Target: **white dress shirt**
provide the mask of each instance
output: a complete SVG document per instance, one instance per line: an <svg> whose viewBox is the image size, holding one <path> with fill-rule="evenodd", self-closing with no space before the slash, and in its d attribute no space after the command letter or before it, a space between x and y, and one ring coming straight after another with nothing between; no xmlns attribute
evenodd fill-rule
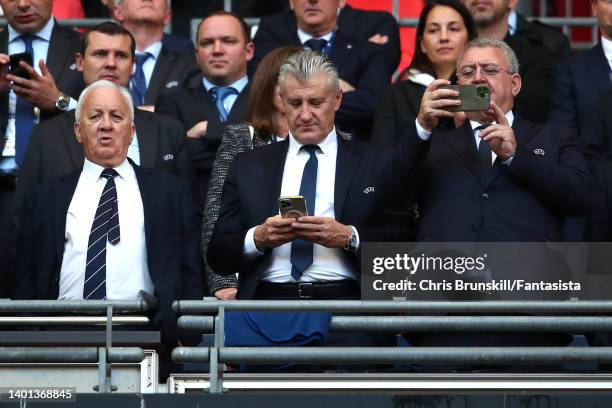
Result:
<svg viewBox="0 0 612 408"><path fill-rule="evenodd" d="M311 39L324 39L329 43L332 38L334 31L332 31L320 37L314 37L298 28L297 34L301 44L303 44L307 41Z"/></svg>
<svg viewBox="0 0 612 408"><path fill-rule="evenodd" d="M106 244L106 287L107 299L137 299L139 291L143 290L153 295L155 289L149 274L144 224L144 213L141 195L133 167L126 160L115 169L119 175L115 177L119 214L120 240L116 245ZM67 212L64 251L60 274L59 295L58 299L73 300L83 299L83 293L89 235L101 194L107 181L100 176L104 168L85 159L84 166Z"/></svg>
<svg viewBox="0 0 612 408"><path fill-rule="evenodd" d="M335 218L334 201L337 150L339 146L335 129L318 145L320 149L316 154L318 165L314 214L318 216ZM331 281L345 279L356 279L356 275L343 254L343 249L325 247L317 244L313 244L313 263L302 273L299 282L310 282ZM310 156L308 152L299 149L303 146L289 133L289 145L284 168L280 196L298 196L300 188L303 170ZM291 242L273 249L271 256L271 263L263 275L262 280L270 282L283 283L296 282L291 275ZM248 231L245 239L244 248L244 255L251 258L262 255L255 246L254 239L255 226Z"/></svg>
<svg viewBox="0 0 612 408"><path fill-rule="evenodd" d="M226 96L223 102L223 105L229 116L229 114L233 106L239 95L248 84L248 79L246 75L244 77L227 86L227 87L231 87L237 90L239 94L233 94ZM210 94L211 89L218 86L208 81L204 76L203 80L203 84L206 90Z"/></svg>
<svg viewBox="0 0 612 408"><path fill-rule="evenodd" d="M474 121L470 120L470 124L472 129L475 140L477 151L482 140L480 137L480 130L474 131L477 127L482 125L481 123ZM429 132L420 126L418 120L415 120L417 132L419 138L424 141L428 141L431 136L431 132ZM511 110L504 114L511 128L514 121L514 116ZM496 153L491 149L491 163L493 164L497 157ZM513 158L511 156L510 158L501 163L509 166ZM495 121L490 124L496 124Z"/></svg>

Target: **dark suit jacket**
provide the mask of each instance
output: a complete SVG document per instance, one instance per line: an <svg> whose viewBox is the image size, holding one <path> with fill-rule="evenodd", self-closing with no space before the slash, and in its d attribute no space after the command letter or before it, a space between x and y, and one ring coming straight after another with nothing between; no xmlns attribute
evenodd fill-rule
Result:
<svg viewBox="0 0 612 408"><path fill-rule="evenodd" d="M532 36L534 40L540 43L552 53L561 55L563 58L567 58L571 56L571 49L569 39L563 32L556 27L545 24L537 20L527 21L521 14L517 13L517 29L518 35L525 35Z"/></svg>
<svg viewBox="0 0 612 408"><path fill-rule="evenodd" d="M227 124L242 123L246 118L246 111L250 86L245 87L234 103L228 117L227 122L221 122L215 105L211 97L204 87L200 75L187 89L180 89L161 95L157 102L155 112L166 115L182 123L187 130L202 121L208 121L206 137L196 139L188 139L187 143L193 162L199 188L199 197L206 197L208 182L213 165L215 156L224 131Z"/></svg>
<svg viewBox="0 0 612 408"><path fill-rule="evenodd" d="M406 128L410 127L414 122L419 113L422 97L426 88L422 85L408 80L393 83L386 88L380 101L374 117L374 121L370 141L374 144L380 146L394 146L398 143Z"/></svg>
<svg viewBox="0 0 612 408"><path fill-rule="evenodd" d="M177 339L176 314L171 307L172 301L179 299L198 299L202 297L201 284L198 233L193 213L191 195L188 187L183 181L162 172L133 165L143 203L148 267L150 276L155 286L155 295L159 300L159 308L153 317L154 324L162 330L162 336L169 346L175 345ZM66 215L81 173L80 170L44 183L30 193L24 207L18 247L17 273L18 279L16 299L58 299L60 272L64 252Z"/></svg>
<svg viewBox="0 0 612 408"><path fill-rule="evenodd" d="M193 53L186 55L171 51L164 46L162 47L154 68L145 97L145 105L155 105L160 93L168 91L174 88L184 88L201 72L197 64Z"/></svg>
<svg viewBox="0 0 612 408"><path fill-rule="evenodd" d="M581 215L588 211L594 191L587 165L577 145L577 139L571 130L554 126L533 125L516 117L513 126L517 141L517 152L509 167L498 162L485 174L481 171L475 141L469 122L459 128L450 130L434 130L430 140L425 142L418 138L414 123L393 153L383 173L386 181L384 193L390 200L402 189L417 189L420 215L417 241L440 242L563 242L563 222L566 215ZM572 279L562 257L564 252L558 248L550 249L545 247L544 257L529 259L506 253L488 257L494 264L495 278L524 279L530 281L535 277L545 280Z"/></svg>
<svg viewBox="0 0 612 408"><path fill-rule="evenodd" d="M355 91L344 93L341 106L336 115L336 123L340 130L353 134L359 139L367 140L370 134L373 116L378 104L382 91L389 84L391 76L395 67L392 67L383 47L369 42L365 39L350 38L338 29L328 56L338 69L339 77L355 87ZM252 72L267 53L281 46L302 46L297 34L297 24L293 11L282 14L263 18L254 39L255 47L255 54L251 64Z"/></svg>
<svg viewBox="0 0 612 408"><path fill-rule="evenodd" d="M84 88L84 84L82 74L76 70L75 59L76 52L80 50L80 34L76 31L62 27L56 21L52 33L46 60L46 64L52 74L58 89L64 93L76 99L77 99ZM5 135L8 117L8 89L0 93L0 135ZM4 53L8 53L8 30L4 29L0 34L0 52ZM41 115L41 120L47 119L54 116L60 112L54 111L52 112L43 112Z"/></svg>
<svg viewBox="0 0 612 408"><path fill-rule="evenodd" d="M239 298L244 299L252 298L259 280L270 259L270 251L250 262L245 261L242 255L244 239L248 229L262 223L269 217L279 212L277 200L280 194L284 166L289 142L282 141L239 154L235 159L224 186L220 213L208 248L207 259L212 269L219 274L226 275L239 272ZM338 150L336 168L334 202L336 220L344 224L356 226L361 242L395 240L405 234L403 222L390 222L381 204L376 190L367 194L363 191L369 187L377 188L377 176L385 156L383 151L354 141L347 141L338 137ZM344 252L355 271L360 271L360 255Z"/></svg>
<svg viewBox="0 0 612 408"><path fill-rule="evenodd" d="M516 54L520 65L519 72L522 78L522 86L521 91L516 98L514 112L533 123L542 123L547 121L550 112L551 98L554 71L558 65L564 61L568 56L566 47L562 47L556 50L552 48L546 36L542 34L542 29L533 24L526 21L522 16L518 15L517 29L514 35L507 36L505 40Z"/></svg>
<svg viewBox="0 0 612 408"><path fill-rule="evenodd" d="M173 52L184 54L188 54L193 55L195 51L193 42L189 38L177 35L170 34L164 33L162 39L162 43L165 48Z"/></svg>
<svg viewBox="0 0 612 408"><path fill-rule="evenodd" d="M560 125L575 128L581 131L589 123L595 120L594 114L598 111L597 106L598 97L605 92L612 89L612 72L603 51L601 42L594 47L576 56L558 67L555 74L552 98L551 120Z"/></svg>

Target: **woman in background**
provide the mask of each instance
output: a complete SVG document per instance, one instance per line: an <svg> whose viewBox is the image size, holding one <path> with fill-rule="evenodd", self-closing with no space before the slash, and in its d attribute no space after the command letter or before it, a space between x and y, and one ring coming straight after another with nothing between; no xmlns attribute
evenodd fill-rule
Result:
<svg viewBox="0 0 612 408"><path fill-rule="evenodd" d="M227 126L215 158L207 195L204 206L202 229L202 251L204 258L206 277L210 293L220 300L228 300L235 299L238 286L238 282L235 276L221 276L211 270L206 261L207 248L220 210L223 185L229 170L235 157L239 153L272 143L283 140L287 137L289 130L283 107L277 80L280 68L287 58L303 48L297 47L281 47L269 53L260 63L253 77L249 97L247 112L247 123Z"/></svg>
<svg viewBox="0 0 612 408"><path fill-rule="evenodd" d="M400 76L401 80L388 88L381 99L380 105L375 115L371 138L372 143L382 146L392 146L396 145L405 129L413 124L418 114L422 97L426 88L437 78L455 81L454 75L457 61L466 44L477 36L475 26L472 17L463 4L455 0L436 0L425 7L420 15L417 32L414 57L410 65Z"/></svg>

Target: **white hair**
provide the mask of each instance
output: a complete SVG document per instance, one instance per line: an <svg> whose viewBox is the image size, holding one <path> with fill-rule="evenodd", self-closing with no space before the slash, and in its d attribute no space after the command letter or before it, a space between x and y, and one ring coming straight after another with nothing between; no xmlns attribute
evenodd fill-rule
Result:
<svg viewBox="0 0 612 408"><path fill-rule="evenodd" d="M290 56L280 67L278 78L278 84L283 89L286 76L292 76L300 81L307 81L319 74L323 74L326 76L329 88L336 92L340 89L337 67L324 55L310 50L302 50Z"/></svg>
<svg viewBox="0 0 612 408"><path fill-rule="evenodd" d="M85 88L82 92L77 103L75 114L76 123L80 121L82 108L84 102L89 94L94 90L104 88L113 89L119 92L119 93L124 100L129 109L130 115L130 120L133 126L134 122L134 109L131 94L127 89L112 82L107 80L98 80Z"/></svg>
<svg viewBox="0 0 612 408"><path fill-rule="evenodd" d="M476 38L468 43L457 60L457 71L459 71L459 65L461 62L466 51L471 48L488 48L488 47L500 49L506 60L508 67L508 72L513 74L519 72L519 63L515 53L508 44L503 41L489 38Z"/></svg>

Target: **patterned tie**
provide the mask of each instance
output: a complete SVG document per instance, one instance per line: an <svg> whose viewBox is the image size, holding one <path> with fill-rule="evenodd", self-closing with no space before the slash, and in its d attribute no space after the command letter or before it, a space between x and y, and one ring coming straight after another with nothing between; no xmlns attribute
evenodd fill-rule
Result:
<svg viewBox="0 0 612 408"><path fill-rule="evenodd" d="M83 296L84 299L106 299L106 247L107 241L114 245L120 241L120 234L116 186L113 178L119 174L113 169L106 169L102 171L101 176L108 179L101 195L92 225L88 243L87 258Z"/></svg>
<svg viewBox="0 0 612 408"><path fill-rule="evenodd" d="M144 53L142 54L136 54L136 68L134 72L131 77L131 91L133 99L134 106L140 106L144 105L145 97L147 88L146 81L143 69L143 64L153 55L149 53Z"/></svg>
<svg viewBox="0 0 612 408"><path fill-rule="evenodd" d="M22 165L31 133L35 122L34 107L31 103L17 95L15 118L15 157L16 163L20 166ZM30 54L33 58L34 54L32 44L36 36L28 34L20 37L25 45L25 52Z"/></svg>
<svg viewBox="0 0 612 408"><path fill-rule="evenodd" d="M235 88L231 87L214 87L210 89L210 91L212 96L219 114L220 119L223 123L227 121L228 113L223 104L224 101L227 96L232 95L238 94L238 92Z"/></svg>
<svg viewBox="0 0 612 408"><path fill-rule="evenodd" d="M303 44L307 47L314 51L321 53L323 53L323 49L327 46L328 41L324 39L309 39Z"/></svg>
<svg viewBox="0 0 612 408"><path fill-rule="evenodd" d="M300 148L309 153L310 156L304 168L300 188L299 194L305 198L308 211L308 215L313 216L315 209L316 187L318 164L318 160L316 156L316 151L320 148L316 145L305 145ZM302 239L296 239L292 242L291 249L291 254L290 258L292 265L291 275L297 282L302 274L313 262L313 243Z"/></svg>

